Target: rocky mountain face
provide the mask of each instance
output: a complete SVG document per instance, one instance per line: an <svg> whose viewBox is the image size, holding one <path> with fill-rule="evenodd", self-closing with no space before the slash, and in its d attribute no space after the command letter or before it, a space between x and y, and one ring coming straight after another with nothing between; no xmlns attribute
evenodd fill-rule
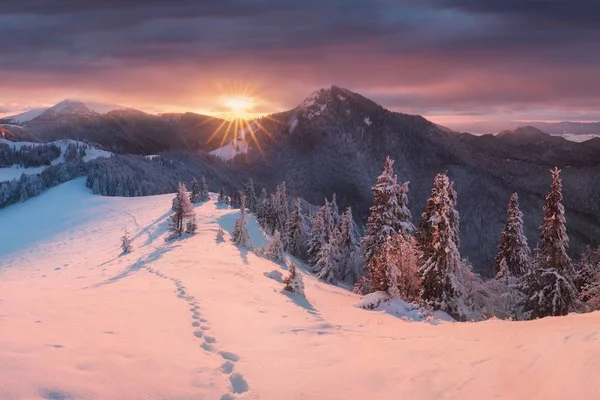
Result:
<svg viewBox="0 0 600 400"><path fill-rule="evenodd" d="M336 193L340 208L352 206L355 217L365 223L372 200L370 188L381 171L385 157L389 155L396 160L395 167L400 181L410 181L409 197L414 221L418 222L436 173L445 172L454 181L458 194L458 209L461 215L461 249L463 256L468 257L479 272L489 275L499 236L505 220L506 206L511 193L518 191L531 247L537 243L537 230L542 218L543 199L550 185L550 168L561 166L572 254L576 254L586 244L597 245L600 233L600 142L597 138L580 144L549 135L533 127L525 127L492 135L477 136L453 131L435 124L420 116L392 112L356 93L335 86L313 93L294 109L260 118L249 124L251 131L244 134L250 149L227 162L210 165L234 180L252 177L257 186L273 190L276 184L285 180L289 191L317 205ZM113 110L105 114L98 113L81 104L71 104L51 112L45 112L16 129L3 125L10 134L22 139L45 141L66 138L89 140L115 152L125 153L152 154L168 150L202 150L209 152L219 147L227 124L219 119L190 113L155 116L130 109Z"/></svg>

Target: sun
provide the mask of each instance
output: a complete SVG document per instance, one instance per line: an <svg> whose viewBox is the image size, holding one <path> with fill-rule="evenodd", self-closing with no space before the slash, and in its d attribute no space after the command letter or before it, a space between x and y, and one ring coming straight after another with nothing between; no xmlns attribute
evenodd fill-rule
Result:
<svg viewBox="0 0 600 400"><path fill-rule="evenodd" d="M232 119L248 119L252 115L251 110L255 107L256 103L255 99L249 96L245 95L236 95L232 95L222 96L221 101L222 106L227 108L229 111L228 113Z"/></svg>

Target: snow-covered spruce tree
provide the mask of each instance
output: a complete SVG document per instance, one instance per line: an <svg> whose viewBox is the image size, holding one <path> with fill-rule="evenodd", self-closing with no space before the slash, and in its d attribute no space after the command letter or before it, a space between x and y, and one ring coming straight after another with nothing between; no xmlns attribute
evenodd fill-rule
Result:
<svg viewBox="0 0 600 400"><path fill-rule="evenodd" d="M225 191L223 187L221 187L219 192L218 203L220 205L227 205L228 202L227 197L225 193Z"/></svg>
<svg viewBox="0 0 600 400"><path fill-rule="evenodd" d="M195 214L186 189L185 185L179 182L177 194L174 200L173 199L174 213L170 218L170 230L174 236L180 237L186 227L186 222L191 219L195 219Z"/></svg>
<svg viewBox="0 0 600 400"><path fill-rule="evenodd" d="M275 224L273 228L277 229L281 232L284 232L286 228L286 224L289 218L289 206L285 181L280 184L277 187L274 199L272 203L272 211L274 212Z"/></svg>
<svg viewBox="0 0 600 400"><path fill-rule="evenodd" d="M430 191L430 195L427 201L425 209L421 215L421 219L419 223L419 227L415 237L422 254L422 258L423 262L430 258L433 253L433 240L434 226L436 221L433 217L437 206L436 202L442 189L441 187L444 183L444 181L441 174L437 174L434 180L433 186Z"/></svg>
<svg viewBox="0 0 600 400"><path fill-rule="evenodd" d="M339 270L339 277L340 281L353 285L357 283L363 272L363 265L362 252L359 241L357 228L352 215L352 211L349 206L340 218L340 235L338 245L340 253Z"/></svg>
<svg viewBox="0 0 600 400"><path fill-rule="evenodd" d="M220 229L217 232L217 234L216 239L217 243L223 242L225 240L224 237L225 232L224 231L222 228L218 228Z"/></svg>
<svg viewBox="0 0 600 400"><path fill-rule="evenodd" d="M250 238L247 228L247 216L245 204L245 196L242 195L240 201L240 213L234 227L232 234L232 240L236 245L250 249L252 248L252 244Z"/></svg>
<svg viewBox="0 0 600 400"><path fill-rule="evenodd" d="M132 245L128 230L126 229L125 228L124 234L121 238L121 244L122 252L125 254L130 253L132 250Z"/></svg>
<svg viewBox="0 0 600 400"><path fill-rule="evenodd" d="M284 249L279 230L275 230L273 235L266 250L265 255L271 260L279 263L283 263L285 259L284 254Z"/></svg>
<svg viewBox="0 0 600 400"><path fill-rule="evenodd" d="M365 272L371 281L371 290L377 290L379 284L375 282L381 278L382 271L375 271L378 263L370 263L375 253L386 241L388 236L393 236L397 234L408 236L414 231L414 227L410 220L411 214L408 208L408 181L402 185L397 184L397 177L393 171L394 160L387 156L382 174L377 179L375 184L372 188L373 198L373 205L370 209L370 214L367 221L366 234L361 241L366 269Z"/></svg>
<svg viewBox="0 0 600 400"><path fill-rule="evenodd" d="M305 251L305 247L307 231L306 223L303 215L301 211L301 205L299 197L295 202L293 211L290 215L287 225L285 234L286 236L284 243L286 250L291 254L299 257L303 255Z"/></svg>
<svg viewBox="0 0 600 400"><path fill-rule="evenodd" d="M241 206L241 198L242 196L239 190L235 190L233 193L232 197L230 199L230 203L229 205L233 208L239 209Z"/></svg>
<svg viewBox="0 0 600 400"><path fill-rule="evenodd" d="M255 214L260 226L264 228L262 221L264 220L265 212L267 208L268 197L267 192L265 188L264 187L261 191L259 198L257 199L256 206Z"/></svg>
<svg viewBox="0 0 600 400"><path fill-rule="evenodd" d="M195 234L197 230L197 225L195 215L193 215L187 220L186 225L186 227L185 232L188 234Z"/></svg>
<svg viewBox="0 0 600 400"><path fill-rule="evenodd" d="M255 213L256 211L257 204L258 200L255 193L254 186L252 178L249 178L244 188L244 194L246 197L246 201L247 207L249 211Z"/></svg>
<svg viewBox="0 0 600 400"><path fill-rule="evenodd" d="M317 276L324 281L331 283L337 283L339 280L339 265L341 254L340 256L339 241L340 233L338 229L334 228L329 241L322 246L318 256L316 267L318 271Z"/></svg>
<svg viewBox="0 0 600 400"><path fill-rule="evenodd" d="M339 223L340 219L339 209L337 203L336 196L335 192L332 197L331 203L330 201L329 204L329 209L333 225L337 227Z"/></svg>
<svg viewBox="0 0 600 400"><path fill-rule="evenodd" d="M199 196L198 197L200 202L208 201L209 199L209 190L204 176L202 176L200 186Z"/></svg>
<svg viewBox="0 0 600 400"><path fill-rule="evenodd" d="M438 174L435 178L435 185L436 189L432 203L431 215L429 219L432 231L431 244L426 247L430 249L427 259L421 258L422 262L420 273L422 279L421 298L432 307L446 312L458 318L458 311L456 302L460 295L457 290L456 274L462 260L455 240L458 228L452 224L456 222L454 215L454 205L456 201L451 198L449 193L450 185L448 177L443 174Z"/></svg>
<svg viewBox="0 0 600 400"><path fill-rule="evenodd" d="M575 285L577 289L580 293L585 286L593 283L597 278L598 274L597 267L594 262L592 254L591 247L588 245L582 253L579 261L578 266L575 277ZM581 300L586 301L586 298Z"/></svg>
<svg viewBox="0 0 600 400"><path fill-rule="evenodd" d="M327 238L325 223L323 215L322 208L313 215L311 226L312 227L308 244L308 256L309 260L312 264L316 264L318 260L318 255L322 247L326 242Z"/></svg>
<svg viewBox="0 0 600 400"><path fill-rule="evenodd" d="M494 264L494 271L497 278L499 278L507 272L516 277L522 276L528 272L530 268L531 252L527 242L527 239L524 233L523 213L519 209L518 197L517 193L513 193L510 198L508 207L506 224L500 236L500 242Z"/></svg>
<svg viewBox="0 0 600 400"><path fill-rule="evenodd" d="M193 178L191 183L190 190L190 199L191 203L198 203L201 201L200 198L200 192L201 190L200 185L196 178Z"/></svg>
<svg viewBox="0 0 600 400"><path fill-rule="evenodd" d="M332 208L327 198L325 198L325 204L322 206L321 211L323 217L325 229L325 241L329 241L329 240L336 225L335 222L334 217L332 214Z"/></svg>
<svg viewBox="0 0 600 400"><path fill-rule="evenodd" d="M289 266L289 274L284 280L285 286L283 290L286 291L298 294L302 297L305 297L304 287L304 283L302 277L302 275L298 272L297 267L292 261Z"/></svg>
<svg viewBox="0 0 600 400"><path fill-rule="evenodd" d="M540 227L539 255L535 261L535 269L526 275L522 288L525 298L523 309L526 318L533 319L549 316L565 315L574 309L577 293L574 283L574 271L571 260L567 254L568 242L564 209L562 202L562 183L560 177L560 169L551 170L552 182L550 191L546 196L546 202L544 206L544 219Z"/></svg>
<svg viewBox="0 0 600 400"><path fill-rule="evenodd" d="M385 241L387 237L399 233L406 235L410 235L415 228L410 221L411 215L408 209L408 200L407 196L408 182L400 186L397 182L397 177L393 172L393 167L394 161L387 156L382 174L377 179L375 184L372 188L373 198L373 205L370 209L370 213L367 222L366 231L366 235L361 242L364 253L365 263L368 267L369 262L377 248L381 246Z"/></svg>

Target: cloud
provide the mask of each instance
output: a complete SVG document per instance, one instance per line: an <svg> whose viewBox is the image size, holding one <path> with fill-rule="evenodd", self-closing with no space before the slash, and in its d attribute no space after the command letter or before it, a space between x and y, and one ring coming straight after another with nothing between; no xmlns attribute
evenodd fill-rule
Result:
<svg viewBox="0 0 600 400"><path fill-rule="evenodd" d="M6 0L0 3L0 73L3 77L3 95L18 103L48 103L65 97L90 96L149 109L208 109L218 107L213 101L221 83L236 80L255 85L262 101L257 107L262 110L293 107L315 88L336 84L365 94L389 108L425 114L449 111L460 115L496 113L500 110L590 110L599 102L600 84L597 73L600 62L600 5L592 1L458 0L328 0L258 0L158 1L46 1Z"/></svg>

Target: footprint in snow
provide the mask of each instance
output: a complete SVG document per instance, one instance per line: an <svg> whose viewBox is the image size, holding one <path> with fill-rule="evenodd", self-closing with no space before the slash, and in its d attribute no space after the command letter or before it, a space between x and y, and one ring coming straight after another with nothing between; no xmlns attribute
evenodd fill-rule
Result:
<svg viewBox="0 0 600 400"><path fill-rule="evenodd" d="M204 342L201 345L201 347L206 351L211 351L213 350L213 346L211 344Z"/></svg>
<svg viewBox="0 0 600 400"><path fill-rule="evenodd" d="M233 361L231 362L236 362L240 360L240 357L234 353L224 351L220 351L219 354L226 360Z"/></svg>
<svg viewBox="0 0 600 400"><path fill-rule="evenodd" d="M239 394L247 392L249 388L247 383L242 374L235 372L230 375L230 381L232 385L232 389L233 393Z"/></svg>
<svg viewBox="0 0 600 400"><path fill-rule="evenodd" d="M216 341L217 340L213 337L209 336L205 336L204 339L207 343L215 343Z"/></svg>
<svg viewBox="0 0 600 400"><path fill-rule="evenodd" d="M196 336L198 338L202 338L204 334L203 331L199 330L193 332L194 336Z"/></svg>
<svg viewBox="0 0 600 400"><path fill-rule="evenodd" d="M234 363L230 361L227 361L223 363L221 367L221 371L226 374L229 374L233 372L235 365Z"/></svg>
<svg viewBox="0 0 600 400"><path fill-rule="evenodd" d="M196 321L192 322L192 327L200 327L200 325L199 321ZM201 329L203 329L202 327Z"/></svg>

